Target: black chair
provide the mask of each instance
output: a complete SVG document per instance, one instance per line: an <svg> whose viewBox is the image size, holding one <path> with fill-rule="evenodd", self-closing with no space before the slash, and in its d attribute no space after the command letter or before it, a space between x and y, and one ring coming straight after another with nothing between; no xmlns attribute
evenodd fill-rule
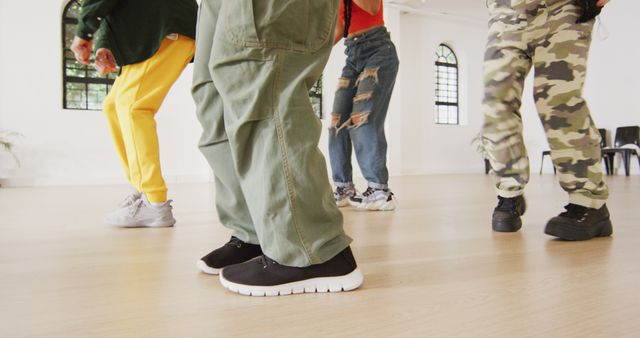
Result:
<svg viewBox="0 0 640 338"><path fill-rule="evenodd" d="M607 144L608 144L607 130L603 128L601 128L597 130L599 130L601 138L600 146L602 152L601 157L605 164L605 171L607 175L612 175L613 173L613 169L612 167L613 165L609 159L609 158L604 152L604 150L608 148Z"/></svg>
<svg viewBox="0 0 640 338"><path fill-rule="evenodd" d="M614 147L610 148L606 148L602 150L603 157L608 164L611 174L614 170L614 159L616 154L620 154L622 157L625 170L625 175L629 177L631 157L633 155L637 156L639 165L640 167L640 155L636 149L623 147L623 146L632 144L640 147L640 126L627 126L623 127L617 127L614 142Z"/></svg>
<svg viewBox="0 0 640 338"><path fill-rule="evenodd" d="M603 149L607 147L607 133L606 129L602 128L598 129L601 137L600 147ZM609 174L613 172L613 166L608 159L608 157L605 158L604 153L603 154L603 159L605 159L605 169L607 174ZM541 164L540 169L540 174L542 174L544 159L545 156L550 156L551 158L551 152L550 150L546 150L542 152ZM556 173L556 169L555 164L554 166L552 161L552 163L554 172L555 175Z"/></svg>

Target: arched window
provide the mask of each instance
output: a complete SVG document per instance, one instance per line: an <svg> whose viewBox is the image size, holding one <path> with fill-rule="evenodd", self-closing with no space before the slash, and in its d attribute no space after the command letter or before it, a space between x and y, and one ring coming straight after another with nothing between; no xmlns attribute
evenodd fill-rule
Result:
<svg viewBox="0 0 640 338"><path fill-rule="evenodd" d="M75 30L78 23L78 19L83 0L70 0L64 8L62 20L63 68L63 109L91 110L101 110L102 101L108 92L116 77L115 72L105 77L96 72L92 65L87 66L76 61L73 53L70 49L71 44L75 35Z"/></svg>
<svg viewBox="0 0 640 338"><path fill-rule="evenodd" d="M438 124L449 124L456 125L460 123L459 118L459 90L458 67L458 63L456 55L450 47L444 44L440 44L436 50L435 73L435 122Z"/></svg>

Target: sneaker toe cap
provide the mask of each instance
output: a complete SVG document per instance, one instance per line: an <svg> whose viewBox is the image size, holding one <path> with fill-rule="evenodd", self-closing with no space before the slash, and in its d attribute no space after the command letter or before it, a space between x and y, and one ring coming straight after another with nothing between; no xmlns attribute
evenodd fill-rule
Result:
<svg viewBox="0 0 640 338"><path fill-rule="evenodd" d="M220 273L220 269L217 269L210 266L204 261L202 260L198 260L196 264L196 266L201 272L212 275L217 275Z"/></svg>

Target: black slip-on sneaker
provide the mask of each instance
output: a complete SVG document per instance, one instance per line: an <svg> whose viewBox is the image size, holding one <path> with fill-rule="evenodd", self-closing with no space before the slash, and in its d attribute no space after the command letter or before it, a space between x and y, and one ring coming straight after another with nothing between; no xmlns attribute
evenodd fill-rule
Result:
<svg viewBox="0 0 640 338"><path fill-rule="evenodd" d="M492 227L495 232L516 232L521 228L522 224L521 217L526 211L526 202L523 196L522 195L512 198L506 198L498 196L498 204L495 208L492 217Z"/></svg>
<svg viewBox="0 0 640 338"><path fill-rule="evenodd" d="M564 240L574 241L587 240L597 237L606 237L612 235L612 226L608 209L605 205L598 209L586 207L574 204L569 204L565 206L566 211L549 220L545 229L546 234L557 237Z"/></svg>
<svg viewBox="0 0 640 338"><path fill-rule="evenodd" d="M220 274L220 281L223 286L233 292L250 296L274 296L305 293L350 291L359 287L363 281L363 276L358 268L350 248L348 247L326 262L306 267L291 267L282 265L264 255L243 263L225 267Z"/></svg>
<svg viewBox="0 0 640 338"><path fill-rule="evenodd" d="M221 269L227 266L244 262L263 254L260 246L244 242L236 237L232 236L229 242L219 248L214 250L200 259L196 265L199 270L208 274L217 275Z"/></svg>

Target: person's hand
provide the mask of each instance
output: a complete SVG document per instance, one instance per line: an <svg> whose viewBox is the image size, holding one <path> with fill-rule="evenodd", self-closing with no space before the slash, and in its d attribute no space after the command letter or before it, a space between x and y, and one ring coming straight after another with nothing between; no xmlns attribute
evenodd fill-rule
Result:
<svg viewBox="0 0 640 338"><path fill-rule="evenodd" d="M101 48L96 51L95 62L95 68L102 76L115 72L117 69L117 67L115 59L112 53L109 49L105 48Z"/></svg>
<svg viewBox="0 0 640 338"><path fill-rule="evenodd" d="M597 2L597 6L602 7L603 7L608 3L609 3L610 0L598 0Z"/></svg>
<svg viewBox="0 0 640 338"><path fill-rule="evenodd" d="M74 55L76 60L86 65L90 64L91 51L93 46L93 42L89 40L85 40L81 38L76 36L74 39L70 48Z"/></svg>

